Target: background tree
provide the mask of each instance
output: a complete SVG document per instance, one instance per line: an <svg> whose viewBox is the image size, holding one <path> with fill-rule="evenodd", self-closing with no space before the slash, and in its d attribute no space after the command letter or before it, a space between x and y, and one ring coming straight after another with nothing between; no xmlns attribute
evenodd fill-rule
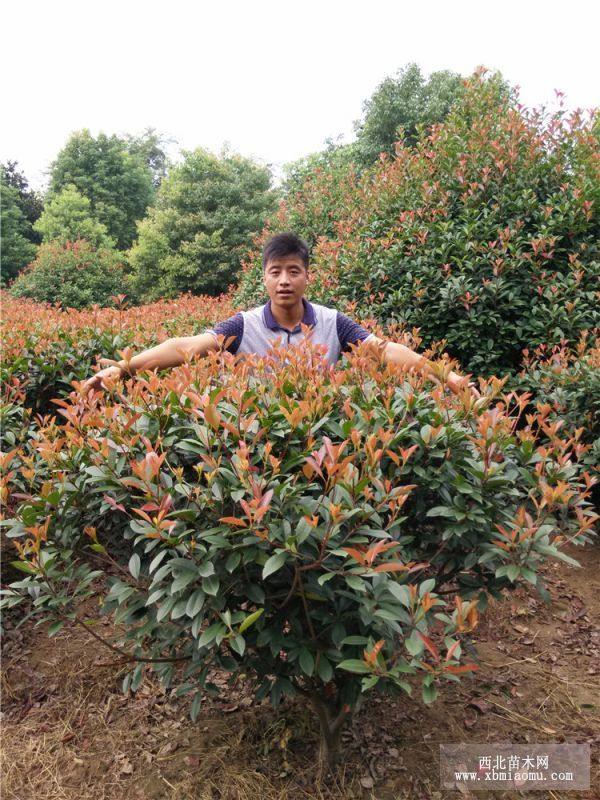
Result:
<svg viewBox="0 0 600 800"><path fill-rule="evenodd" d="M139 152L131 152L129 142L114 135L108 136L101 132L95 139L88 129L73 134L52 165L49 196L53 196L72 183L79 192L89 199L93 215L107 227L109 235L115 239L120 250L129 247L135 236L135 223L143 217L154 196L153 177L152 172L145 159Z"/></svg>
<svg viewBox="0 0 600 800"><path fill-rule="evenodd" d="M138 292L146 302L188 291L213 295L223 292L236 280L240 267L240 259L255 235L261 230L267 216L275 208L276 196L270 187L271 175L269 169L241 156L224 152L219 157L203 149L184 153L184 162L172 170L158 190L156 203L139 227L139 238L129 254Z"/></svg>
<svg viewBox="0 0 600 800"><path fill-rule="evenodd" d="M132 155L141 157L152 173L154 187L157 188L166 176L169 164L169 160L165 148L168 145L174 143L173 139L168 138L161 134L156 132L155 128L149 127L144 130L142 134L137 136L131 135L127 135L128 147L129 151Z"/></svg>
<svg viewBox="0 0 600 800"><path fill-rule="evenodd" d="M91 212L91 204L88 198L79 193L74 185L69 185L50 200L40 218L34 226L36 231L40 233L44 242L54 241L63 244L69 241L85 240L95 247L113 248L115 244L114 240L109 237L106 226L94 219Z"/></svg>
<svg viewBox="0 0 600 800"><path fill-rule="evenodd" d="M382 152L393 154L395 141L403 140L405 144L413 144L418 137L417 126L423 124L427 126L445 119L452 105L462 95L463 85L461 76L447 70L435 72L426 80L417 64L411 63L397 72L396 76L386 78L363 105L363 117L354 124L357 135L356 156L364 167L374 163Z"/></svg>
<svg viewBox="0 0 600 800"><path fill-rule="evenodd" d="M31 225L25 217L20 207L18 190L12 186L8 184L4 168L0 168L1 222L1 232L2 236L1 255L0 285L4 285L14 278L31 260L35 256L36 246L31 240Z"/></svg>
<svg viewBox="0 0 600 800"><path fill-rule="evenodd" d="M3 172L6 184L17 190L17 203L26 221L32 227L43 211L43 199L41 194L31 189L23 172L18 169L18 162L10 160L0 166ZM28 228L24 234L28 239L38 245L41 240L39 234L32 228Z"/></svg>
<svg viewBox="0 0 600 800"><path fill-rule="evenodd" d="M325 140L325 148L322 150L285 164L283 168L283 179L281 187L284 196L297 193L302 190L307 180L314 176L315 172L320 171L334 172L345 169L356 162L357 156L356 143L343 143L330 137Z"/></svg>

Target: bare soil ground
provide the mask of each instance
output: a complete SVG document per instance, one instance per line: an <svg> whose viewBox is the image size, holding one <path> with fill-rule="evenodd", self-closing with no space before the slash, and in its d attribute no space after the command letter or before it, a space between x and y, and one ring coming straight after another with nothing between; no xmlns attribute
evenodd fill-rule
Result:
<svg viewBox="0 0 600 800"><path fill-rule="evenodd" d="M600 799L600 546L569 551L583 564L581 570L553 563L545 571L553 601L546 606L533 591L519 590L502 602L494 602L483 616L475 638L481 669L458 685L448 684L433 707L425 707L418 697L390 699L372 693L344 734L344 760L337 774L324 783L316 781L317 724L303 702L286 704L277 711L253 701L248 687L241 686L221 700L207 699L195 724L187 717L189 697L176 698L150 679L134 696L124 697L119 689L124 672L109 652L80 628L63 629L55 638L47 639L45 624L35 627L30 621L16 630L7 619L2 672L2 712L1 791L3 800L299 800L306 798L341 800L443 800L460 794L440 790L438 772L439 744L458 742L590 742L592 754L592 789L584 792L477 792L474 798Z"/></svg>

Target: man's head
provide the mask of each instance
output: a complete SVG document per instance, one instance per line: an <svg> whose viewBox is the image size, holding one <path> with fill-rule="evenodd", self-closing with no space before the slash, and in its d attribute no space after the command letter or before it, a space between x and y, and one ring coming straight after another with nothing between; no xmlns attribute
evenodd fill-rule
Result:
<svg viewBox="0 0 600 800"><path fill-rule="evenodd" d="M302 298L309 279L308 268L309 260L308 247L305 242L293 233L282 233L271 238L266 244L263 251L263 280L272 304L284 308L292 308L298 305Z"/></svg>

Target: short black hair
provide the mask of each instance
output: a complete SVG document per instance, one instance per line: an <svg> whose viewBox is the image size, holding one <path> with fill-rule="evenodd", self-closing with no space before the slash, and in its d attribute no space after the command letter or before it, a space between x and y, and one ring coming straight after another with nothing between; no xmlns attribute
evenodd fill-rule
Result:
<svg viewBox="0 0 600 800"><path fill-rule="evenodd" d="M270 238L265 245L263 251L263 271L269 260L276 258L280 258L292 255L298 255L301 259L306 269L308 270L309 258L309 248L306 242L294 233L290 232L285 232L276 235Z"/></svg>

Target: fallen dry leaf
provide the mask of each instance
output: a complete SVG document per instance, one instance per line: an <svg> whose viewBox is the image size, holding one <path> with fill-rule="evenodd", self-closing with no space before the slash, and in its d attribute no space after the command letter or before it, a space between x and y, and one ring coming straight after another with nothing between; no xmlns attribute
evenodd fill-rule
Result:
<svg viewBox="0 0 600 800"><path fill-rule="evenodd" d="M134 768L130 761L126 757L122 762L120 768L120 773L126 775L132 775Z"/></svg>
<svg viewBox="0 0 600 800"><path fill-rule="evenodd" d="M514 623L513 626L514 630L515 630L520 633L523 634L529 633L529 628L526 626L518 623Z"/></svg>

